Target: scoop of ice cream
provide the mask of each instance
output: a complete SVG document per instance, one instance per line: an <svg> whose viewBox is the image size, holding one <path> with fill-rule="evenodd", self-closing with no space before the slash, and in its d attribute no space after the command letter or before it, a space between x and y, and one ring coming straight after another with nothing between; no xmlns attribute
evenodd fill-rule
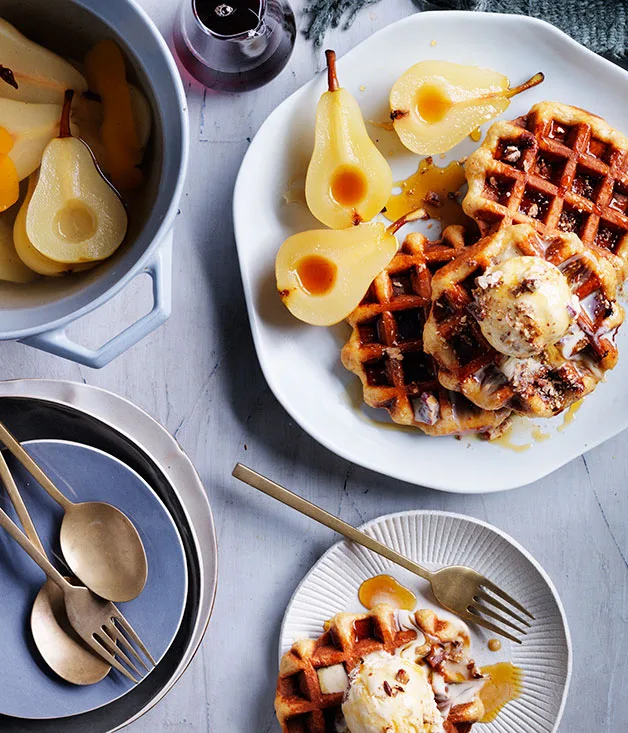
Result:
<svg viewBox="0 0 628 733"><path fill-rule="evenodd" d="M424 668L408 660L380 651L368 655L359 666L355 668L349 676L350 684L345 693L342 710L349 733L444 733L443 719L437 707L433 691Z"/></svg>
<svg viewBox="0 0 628 733"><path fill-rule="evenodd" d="M476 281L474 314L487 341L498 351L506 355L523 358L538 354L564 336L578 313L579 301L571 291L567 279L555 265L539 257L531 256L518 256L493 265Z"/></svg>

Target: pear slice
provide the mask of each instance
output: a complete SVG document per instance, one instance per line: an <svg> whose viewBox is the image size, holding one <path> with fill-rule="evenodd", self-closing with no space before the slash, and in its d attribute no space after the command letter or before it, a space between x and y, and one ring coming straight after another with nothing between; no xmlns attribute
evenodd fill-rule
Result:
<svg viewBox="0 0 628 733"><path fill-rule="evenodd" d="M71 136L69 128L70 105L73 94L71 90L66 93L66 101L62 118L60 135L48 144L43 154L37 182L26 212L26 233L33 247L46 257L60 263L78 263L102 260L112 255L122 242L126 233L128 222L126 211L118 195L100 172L87 145L79 139Z"/></svg>
<svg viewBox="0 0 628 733"><path fill-rule="evenodd" d="M31 243L26 232L26 215L37 181L38 173L36 172L29 177L27 193L17 214L13 227L13 243L17 256L26 267L38 274L48 276L60 276L93 268L97 263L71 264L60 263L43 256Z"/></svg>
<svg viewBox="0 0 628 733"><path fill-rule="evenodd" d="M37 278L37 273L27 267L19 257L16 251L13 234L14 224L17 212L17 207L15 207L0 214L0 280L18 283L27 283Z"/></svg>
<svg viewBox="0 0 628 733"><path fill-rule="evenodd" d="M13 139L6 129L0 127L0 211L4 211L10 208L18 201L20 191L17 171L15 165L8 154L13 146Z"/></svg>
<svg viewBox="0 0 628 733"><path fill-rule="evenodd" d="M314 149L306 176L305 195L308 206L313 215L324 224L334 229L338 229L372 219L383 209L392 189L392 173L388 163L369 137L357 101L348 91L339 87L335 64L335 52L326 50L328 73L328 90L322 95L317 108L316 116Z"/></svg>
<svg viewBox="0 0 628 733"><path fill-rule="evenodd" d="M433 155L447 152L484 123L504 112L509 106L511 97L541 83L544 78L542 73L536 74L523 84L510 89L508 78L500 73L487 69L442 61L424 61L412 66L395 82L390 94L390 107L394 128L405 147L418 154Z"/></svg>
<svg viewBox="0 0 628 733"><path fill-rule="evenodd" d="M100 129L104 120L104 106L102 102L90 95L81 95L74 96L71 112L71 122L76 126L77 134L88 146L94 155L99 166L105 173L110 173L107 169L107 160L108 154L102 139ZM129 84L129 89L131 108L137 136L142 155L150 137L152 125L152 116L149 103L143 92L134 85Z"/></svg>
<svg viewBox="0 0 628 733"><path fill-rule="evenodd" d="M121 49L113 40L107 39L96 44L88 53L85 59L85 68L91 89L101 96L103 107L103 119L99 131L103 146L107 174L118 190L124 191L136 188L142 185L144 178L139 165L142 160L143 150L140 142L138 128L134 112L130 86L126 78L125 60Z"/></svg>
<svg viewBox="0 0 628 733"><path fill-rule="evenodd" d="M283 302L294 316L312 325L327 326L340 322L350 314L363 298L375 276L388 264L397 251L398 244L394 235L380 222L369 222L341 230L313 230L295 234L286 240L277 254L275 271L278 291Z"/></svg>
<svg viewBox="0 0 628 733"><path fill-rule="evenodd" d="M87 88L87 81L70 63L51 51L31 41L5 20L0 19L0 62L4 68L10 70L17 86L15 87L6 81L0 81L0 97L26 102L62 105L66 88L84 92Z"/></svg>
<svg viewBox="0 0 628 733"><path fill-rule="evenodd" d="M8 154L15 166L20 181L26 178L39 167L43 152L47 144L58 135L62 109L62 105L52 104L36 104L0 98L0 127L4 128L11 136L13 140L13 145Z"/></svg>

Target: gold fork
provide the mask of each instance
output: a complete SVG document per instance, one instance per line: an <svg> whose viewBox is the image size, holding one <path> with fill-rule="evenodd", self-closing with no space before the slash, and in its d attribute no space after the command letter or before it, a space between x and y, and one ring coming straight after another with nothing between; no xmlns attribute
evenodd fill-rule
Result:
<svg viewBox="0 0 628 733"><path fill-rule="evenodd" d="M157 664L139 637L123 615L112 602L103 600L84 587L73 585L64 578L49 561L43 552L38 538L39 547L25 535L4 511L0 507L0 525L22 548L63 592L67 617L72 627L88 646L105 661L136 684L143 674L129 657L132 656L147 672ZM9 495L24 526L32 536L38 537L29 514L3 458L0 453L0 476L7 487ZM150 669L129 640L137 646L151 664ZM119 660L127 664L127 669Z"/></svg>
<svg viewBox="0 0 628 733"><path fill-rule="evenodd" d="M233 471L233 476L309 517L351 540L379 554L430 582L435 598L443 607L467 621L484 627L517 643L521 640L489 619L496 621L524 636L531 624L525 617L533 620L534 616L522 605L486 577L470 568L463 566L449 566L436 571L430 571L340 519L242 464L237 463Z"/></svg>

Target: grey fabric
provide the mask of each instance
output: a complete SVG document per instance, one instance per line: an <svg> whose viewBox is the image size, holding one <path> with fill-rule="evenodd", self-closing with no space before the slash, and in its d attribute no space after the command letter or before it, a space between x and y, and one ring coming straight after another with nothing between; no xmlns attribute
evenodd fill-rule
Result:
<svg viewBox="0 0 628 733"><path fill-rule="evenodd" d="M609 56L624 57L628 50L628 0L412 0L420 10L449 9L474 10L521 14L537 17L552 23L592 50ZM328 28L340 25L346 29L364 7L383 0L313 0L303 9L307 19L304 34L319 47Z"/></svg>

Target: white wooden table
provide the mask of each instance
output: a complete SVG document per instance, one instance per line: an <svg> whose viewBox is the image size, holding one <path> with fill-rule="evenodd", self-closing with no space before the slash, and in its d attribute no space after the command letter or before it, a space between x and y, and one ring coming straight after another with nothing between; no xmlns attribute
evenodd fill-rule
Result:
<svg viewBox="0 0 628 733"><path fill-rule="evenodd" d="M14 343L0 343L2 378L46 377L82 381L109 389L133 400L169 428L194 461L207 487L218 527L220 578L215 610L202 649L175 688L156 708L127 729L133 733L173 733L177 732L256 733L279 731L273 709L279 627L285 606L299 579L336 538L332 533L233 480L229 474L236 460L245 462L357 525L384 513L413 508L449 510L468 514L492 523L514 536L539 560L552 577L565 605L574 641L574 675L561 733L616 733L628 729L628 509L626 436L619 436L536 484L511 492L481 496L450 495L408 485L351 465L322 448L289 419L266 385L256 359L243 300L232 229L231 200L235 176L251 138L271 110L321 68L324 58L299 36L294 55L285 71L263 90L238 96L210 94L195 86L188 87L192 147L188 181L175 231L173 316L165 326L102 371L93 371ZM74 326L71 334L85 344L96 345L150 306L149 283L130 285L111 303ZM376 30L416 10L409 0L385 0L362 13L350 32L331 32L326 43L341 54ZM140 0L169 41L177 0ZM304 3L292 2L297 13Z"/></svg>

